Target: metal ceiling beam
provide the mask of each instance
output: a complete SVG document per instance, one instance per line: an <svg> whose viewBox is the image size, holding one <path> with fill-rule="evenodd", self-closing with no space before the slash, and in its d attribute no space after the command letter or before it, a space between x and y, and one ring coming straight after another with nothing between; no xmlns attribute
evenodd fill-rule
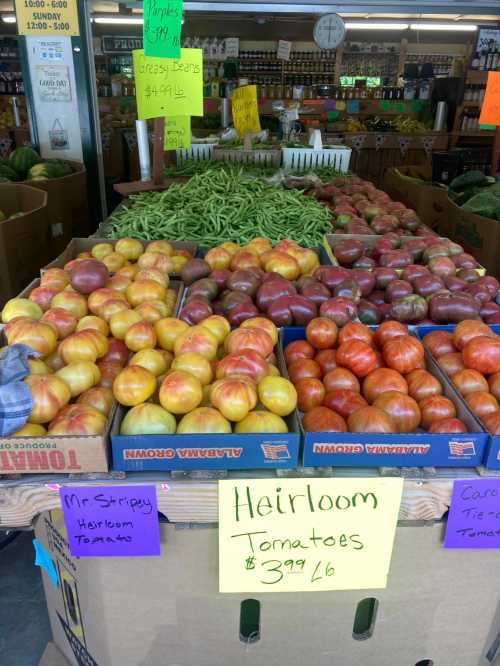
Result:
<svg viewBox="0 0 500 666"><path fill-rule="evenodd" d="M253 0L241 0L237 4L226 0L213 0L209 2L194 0L186 0L184 4L184 9L189 11L236 12L257 12L296 13L353 13L434 14L498 15L500 20L500 0L478 0L474 1L452 0L388 0L384 2L377 0L364 0L358 3L354 0L349 3L333 3L328 0L316 0L309 4L303 0L288 0L287 5L280 0L267 0L260 2Z"/></svg>

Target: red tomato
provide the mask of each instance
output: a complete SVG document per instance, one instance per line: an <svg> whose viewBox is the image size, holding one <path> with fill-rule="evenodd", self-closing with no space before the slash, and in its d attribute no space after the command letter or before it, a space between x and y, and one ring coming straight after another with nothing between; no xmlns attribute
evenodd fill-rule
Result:
<svg viewBox="0 0 500 666"><path fill-rule="evenodd" d="M420 401L419 405L421 413L421 423L423 428L428 429L433 422L447 418L452 418L456 416L456 410L454 405L449 399L444 396L438 395L440 396L430 396Z"/></svg>
<svg viewBox="0 0 500 666"><path fill-rule="evenodd" d="M464 369L452 375L451 379L461 394L465 396L470 393L478 391L488 391L488 383L482 374L472 369Z"/></svg>
<svg viewBox="0 0 500 666"><path fill-rule="evenodd" d="M456 325L452 338L455 346L457 350L461 351L469 341L478 336L487 336L491 337L495 336L488 325L481 321L475 320L463 320Z"/></svg>
<svg viewBox="0 0 500 666"><path fill-rule="evenodd" d="M448 353L441 356L437 360L439 365L445 373L451 376L452 375L461 370L465 369L461 352L454 352L452 353Z"/></svg>
<svg viewBox="0 0 500 666"><path fill-rule="evenodd" d="M340 345L337 351L336 359L339 366L346 367L352 371L358 377L364 377L377 367L377 357L372 347L365 342L356 339L352 339Z"/></svg>
<svg viewBox="0 0 500 666"><path fill-rule="evenodd" d="M326 391L330 391L338 389L346 389L359 392L360 388L359 382L355 375L351 371L344 368L335 368L329 372L324 376L323 381Z"/></svg>
<svg viewBox="0 0 500 666"><path fill-rule="evenodd" d="M500 408L496 398L491 393L483 391L469 393L465 398L466 402L473 413L479 418L482 418L486 415L498 411Z"/></svg>
<svg viewBox="0 0 500 666"><path fill-rule="evenodd" d="M408 330L402 323L390 320L382 323L377 329L374 336L376 344L381 348L391 339L395 337L408 335Z"/></svg>
<svg viewBox="0 0 500 666"><path fill-rule="evenodd" d="M493 435L500 435L500 410L489 414L488 414L482 418L482 420L487 430Z"/></svg>
<svg viewBox="0 0 500 666"><path fill-rule="evenodd" d="M340 330L339 337L339 345L343 344L343 343L354 339L362 341L373 347L374 335L370 329L366 325L359 322L349 322Z"/></svg>
<svg viewBox="0 0 500 666"><path fill-rule="evenodd" d="M309 377L300 379L294 384L297 392L297 406L300 411L307 412L313 408L321 405L325 396L326 391L321 380L314 378Z"/></svg>
<svg viewBox="0 0 500 666"><path fill-rule="evenodd" d="M367 401L363 398L359 392L346 389L338 389L327 392L322 403L327 407L340 414L343 418L347 418L351 414L361 408L368 406Z"/></svg>
<svg viewBox="0 0 500 666"><path fill-rule="evenodd" d="M224 350L228 353L235 353L249 349L255 351L265 358L273 352L274 344L272 339L267 332L260 328L239 328L232 331L224 340Z"/></svg>
<svg viewBox="0 0 500 666"><path fill-rule="evenodd" d="M216 364L216 378L220 379L231 376L238 375L242 375L250 379L256 383L260 382L268 373L268 364L265 359L256 352L249 350L245 350L239 353L229 354Z"/></svg>
<svg viewBox="0 0 500 666"><path fill-rule="evenodd" d="M336 358L336 351L332 349L326 350L321 350L315 355L314 359L320 366L324 375L331 370L337 367Z"/></svg>
<svg viewBox="0 0 500 666"><path fill-rule="evenodd" d="M289 365L300 359L311 359L315 356L315 351L311 344L305 340L296 340L291 342L285 347L284 352L285 362Z"/></svg>
<svg viewBox="0 0 500 666"><path fill-rule="evenodd" d="M488 380L489 388L490 391L494 396L497 400L500 399L500 371L490 376Z"/></svg>
<svg viewBox="0 0 500 666"><path fill-rule="evenodd" d="M334 346L337 339L338 330L335 322L325 317L318 317L311 320L306 327L306 337L308 342L314 347L321 350L330 349Z"/></svg>
<svg viewBox="0 0 500 666"><path fill-rule="evenodd" d="M413 336L407 335L393 338L384 344L383 349L383 357L387 365L392 368L403 374L407 374L413 370L422 366L424 362L424 351L422 343Z"/></svg>
<svg viewBox="0 0 500 666"><path fill-rule="evenodd" d="M291 363L288 367L288 372L290 380L295 384L301 379L306 378L314 378L319 379L322 375L321 368L317 362L311 359L301 359Z"/></svg>
<svg viewBox="0 0 500 666"><path fill-rule="evenodd" d="M348 427L350 432L367 433L397 433L396 427L391 418L387 413L380 409L369 405L358 410L349 416L348 421Z"/></svg>
<svg viewBox="0 0 500 666"><path fill-rule="evenodd" d="M403 393L408 393L408 387L407 382L403 376L398 372L392 369L383 367L374 370L363 380L363 395L370 404L374 402L378 396L387 391L397 391Z"/></svg>
<svg viewBox="0 0 500 666"><path fill-rule="evenodd" d="M409 433L414 432L420 423L421 417L420 409L416 401L407 394L395 391L387 391L378 396L372 406L381 409L390 416L396 427L397 432L402 433Z"/></svg>
<svg viewBox="0 0 500 666"><path fill-rule="evenodd" d="M407 375L406 377L408 384L408 394L418 402L427 397L434 395L441 395L443 391L441 384L437 378L427 371L422 369L416 369Z"/></svg>
<svg viewBox="0 0 500 666"><path fill-rule="evenodd" d="M338 414L324 406L319 406L314 408L304 415L302 423L305 431L308 432L347 432L347 426L344 419Z"/></svg>
<svg viewBox="0 0 500 666"><path fill-rule="evenodd" d="M444 419L433 422L430 426L428 430L429 433L464 433L468 432L467 426L458 418L444 418Z"/></svg>
<svg viewBox="0 0 500 666"><path fill-rule="evenodd" d="M483 374L493 374L500 371L500 338L493 338L489 336L478 336L467 342L462 351L463 358L465 366L478 371Z"/></svg>
<svg viewBox="0 0 500 666"><path fill-rule="evenodd" d="M434 330L425 335L423 339L424 343L436 358L445 354L451 353L456 351L455 344L454 346L452 333L448 331L438 330Z"/></svg>

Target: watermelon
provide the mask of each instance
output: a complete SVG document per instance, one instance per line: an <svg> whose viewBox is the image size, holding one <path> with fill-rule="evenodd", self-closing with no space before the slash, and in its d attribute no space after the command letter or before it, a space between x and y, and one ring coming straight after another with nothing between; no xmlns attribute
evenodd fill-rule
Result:
<svg viewBox="0 0 500 666"><path fill-rule="evenodd" d="M41 158L37 152L32 148L28 146L24 146L14 150L9 157L9 162L11 166L20 176L24 178L32 166L41 162Z"/></svg>
<svg viewBox="0 0 500 666"><path fill-rule="evenodd" d="M17 172L8 164L6 160L0 162L0 178L7 181L15 181L19 180L19 176Z"/></svg>
<svg viewBox="0 0 500 666"><path fill-rule="evenodd" d="M0 222L2 222L7 219L7 217L5 213L1 210L0 211Z"/></svg>
<svg viewBox="0 0 500 666"><path fill-rule="evenodd" d="M67 161L59 159L53 158L45 161L43 164L50 165L53 174L58 174L50 176L51 178L62 177L70 174L74 171L71 166Z"/></svg>

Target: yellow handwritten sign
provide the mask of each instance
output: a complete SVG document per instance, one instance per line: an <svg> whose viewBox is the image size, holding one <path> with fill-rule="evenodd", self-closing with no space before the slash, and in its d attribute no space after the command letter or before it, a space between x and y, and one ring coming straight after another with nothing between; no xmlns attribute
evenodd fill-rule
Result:
<svg viewBox="0 0 500 666"><path fill-rule="evenodd" d="M191 144L191 118L188 116L171 116L165 119L164 146L164 150L175 150L181 148L189 148Z"/></svg>
<svg viewBox="0 0 500 666"><path fill-rule="evenodd" d="M226 480L219 482L219 591L227 593L342 590L386 587L403 485L402 478L304 479Z"/></svg>
<svg viewBox="0 0 500 666"><path fill-rule="evenodd" d="M22 35L33 35L76 36L80 35L76 0L16 0L15 5L18 29L18 33Z"/></svg>
<svg viewBox="0 0 500 666"><path fill-rule="evenodd" d="M136 50L132 51L135 80L138 118L142 120L156 117L173 115L178 116L203 116L203 76L202 49L181 49L181 59L171 59L145 56L143 50Z"/></svg>
<svg viewBox="0 0 500 666"><path fill-rule="evenodd" d="M479 123L482 124L500 125L500 72L488 72L487 84L484 98L480 114Z"/></svg>
<svg viewBox="0 0 500 666"><path fill-rule="evenodd" d="M246 132L256 133L261 131L260 121L258 112L257 101L257 90L255 85L248 85L235 90L232 97L232 113L234 126L239 136L243 136Z"/></svg>

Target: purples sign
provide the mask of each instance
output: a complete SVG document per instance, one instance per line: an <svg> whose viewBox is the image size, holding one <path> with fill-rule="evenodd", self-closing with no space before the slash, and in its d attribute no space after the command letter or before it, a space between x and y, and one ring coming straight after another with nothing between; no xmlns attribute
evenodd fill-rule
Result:
<svg viewBox="0 0 500 666"><path fill-rule="evenodd" d="M73 556L86 557L155 556L160 556L160 540L155 486L129 485L131 486L82 486L61 488L60 494L70 549Z"/></svg>
<svg viewBox="0 0 500 666"><path fill-rule="evenodd" d="M481 479L479 480L462 480L454 482L452 498L450 507L444 544L444 548L466 548L471 549L500 548L500 479Z"/></svg>

